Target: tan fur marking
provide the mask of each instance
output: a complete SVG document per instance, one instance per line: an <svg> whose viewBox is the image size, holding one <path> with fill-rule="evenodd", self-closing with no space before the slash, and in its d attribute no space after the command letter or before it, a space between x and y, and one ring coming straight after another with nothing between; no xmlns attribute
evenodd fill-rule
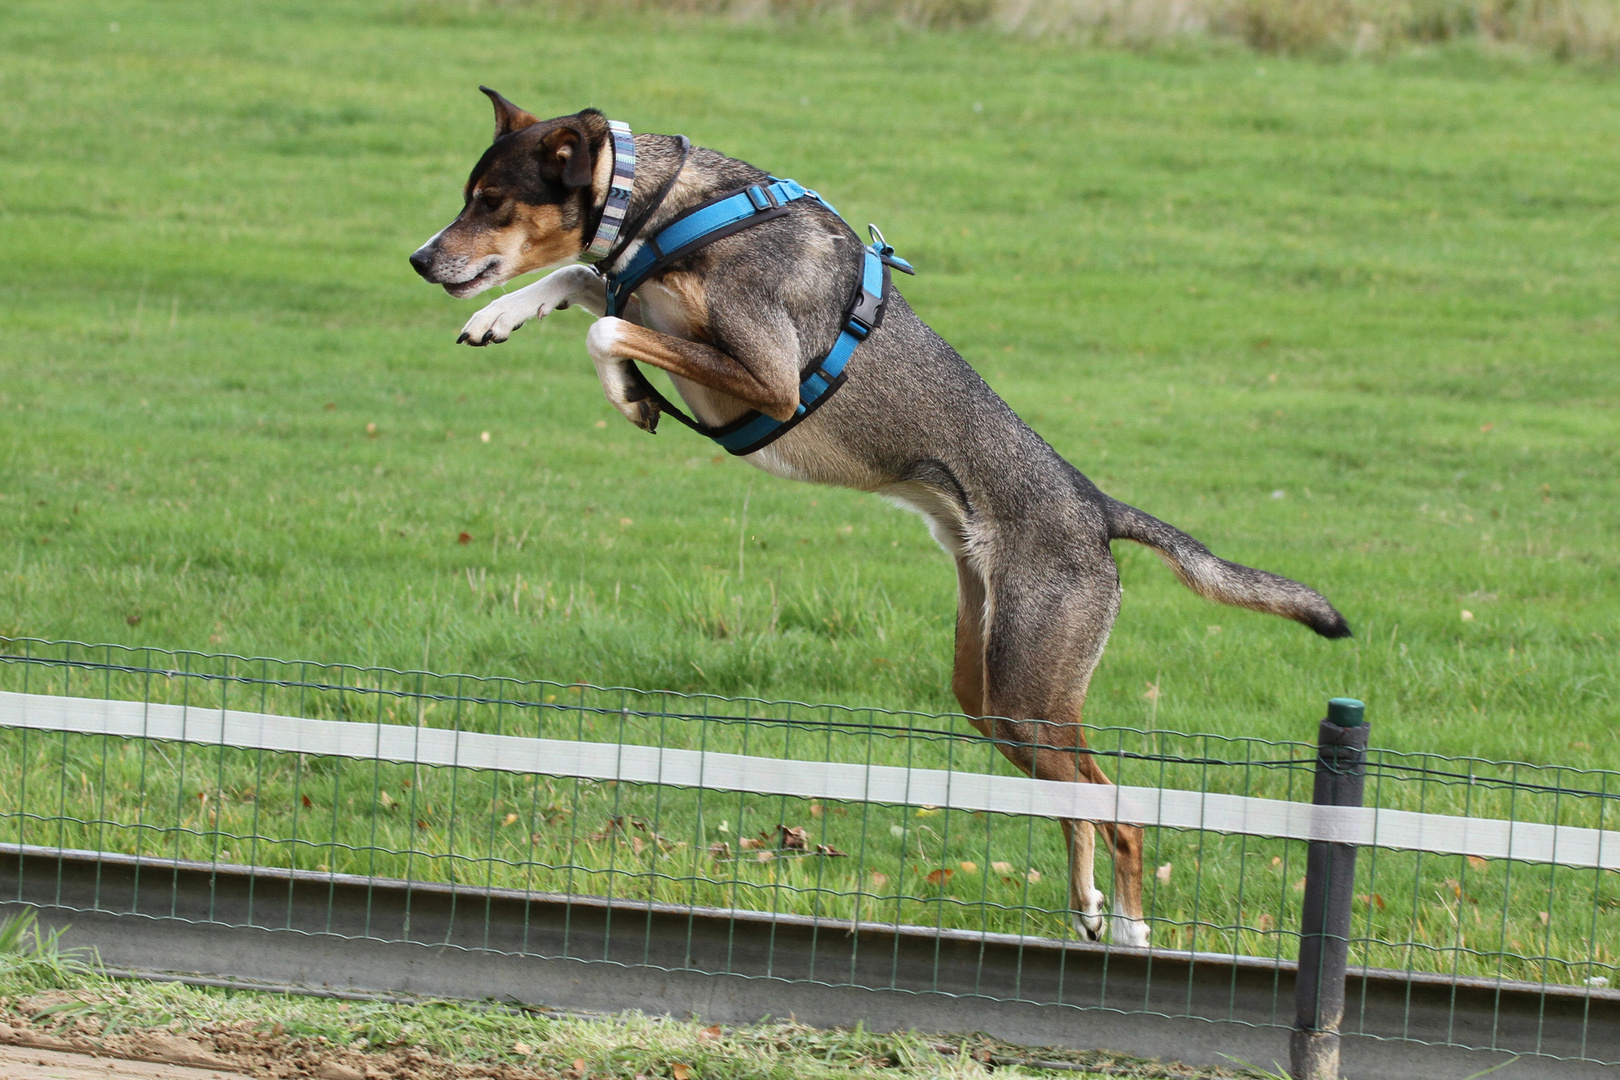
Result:
<svg viewBox="0 0 1620 1080"><path fill-rule="evenodd" d="M705 287L701 275L688 272L676 272L664 275L655 282L649 283L650 287L666 290L678 303L684 313L685 325L682 336L707 344L713 342L707 328L708 313Z"/></svg>
<svg viewBox="0 0 1620 1080"><path fill-rule="evenodd" d="M675 374L731 396L776 419L785 420L793 415L797 406L796 389L792 400L782 400L733 358L710 345L686 340L625 322L618 329L613 351L619 355L632 360L649 363Z"/></svg>
<svg viewBox="0 0 1620 1080"><path fill-rule="evenodd" d="M497 254L502 260L502 281L567 260L577 255L583 245L579 228L565 230L562 226L562 209L558 205L519 205L511 223L499 228L475 225L461 217L444 231L439 242L441 250L449 256L465 258L470 264Z"/></svg>

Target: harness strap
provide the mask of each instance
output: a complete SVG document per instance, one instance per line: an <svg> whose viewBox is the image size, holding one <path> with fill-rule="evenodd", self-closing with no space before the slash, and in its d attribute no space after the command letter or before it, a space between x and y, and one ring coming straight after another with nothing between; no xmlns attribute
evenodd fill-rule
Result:
<svg viewBox="0 0 1620 1080"><path fill-rule="evenodd" d="M617 315L634 291L650 276L669 264L710 243L785 214L788 203L807 196L821 199L792 180L777 180L768 185L756 185L686 211L668 224L654 237L646 240L621 270L608 275L607 315Z"/></svg>
<svg viewBox="0 0 1620 1080"><path fill-rule="evenodd" d="M785 422L753 410L724 425L711 428L677 407L647 379L634 362L630 362L642 400L652 399L678 422L715 441L734 456L751 454L781 437L821 405L845 381L847 365L862 340L881 324L889 293L891 267L913 274L910 265L897 257L873 227L874 242L863 251L862 273L843 316L841 332L829 353L802 375L795 414ZM836 210L816 193L792 180L772 179L769 184L757 185L717 198L683 213L642 244L621 271L606 273L606 316L617 316L640 285L668 265L715 241L786 214L790 203L808 196L836 214ZM624 232L622 246L629 246L646 217ZM673 177L653 205L659 204L673 182Z"/></svg>
<svg viewBox="0 0 1620 1080"><path fill-rule="evenodd" d="M690 153L691 142L684 134L677 137L680 152L680 156L674 169L644 209L621 228L618 242L599 265L611 267L615 264L651 218L658 211L680 177Z"/></svg>
<svg viewBox="0 0 1620 1080"><path fill-rule="evenodd" d="M863 272L855 295L845 313L843 328L829 353L803 376L799 390L800 401L794 416L784 422L753 410L727 424L714 428L697 420L669 401L631 361L643 399L651 399L683 425L715 441L732 455L743 456L757 451L784 435L827 400L845 380L847 365L861 341L882 323L890 282L889 265L872 247L863 251Z"/></svg>

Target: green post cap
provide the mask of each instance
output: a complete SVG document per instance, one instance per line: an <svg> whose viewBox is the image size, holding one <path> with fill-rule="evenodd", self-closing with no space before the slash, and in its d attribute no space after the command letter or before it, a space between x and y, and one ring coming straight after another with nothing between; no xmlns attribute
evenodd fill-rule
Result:
<svg viewBox="0 0 1620 1080"><path fill-rule="evenodd" d="M1328 706L1328 719L1341 727L1351 728L1360 726L1364 721L1365 704L1359 700L1343 697L1330 699Z"/></svg>

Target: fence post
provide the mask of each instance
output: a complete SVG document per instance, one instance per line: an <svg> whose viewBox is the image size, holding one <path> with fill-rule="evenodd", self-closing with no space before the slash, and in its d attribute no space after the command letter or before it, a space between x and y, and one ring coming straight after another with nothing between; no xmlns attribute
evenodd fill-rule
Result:
<svg viewBox="0 0 1620 1080"><path fill-rule="evenodd" d="M1315 840L1309 844L1296 983L1297 1020L1291 1041L1291 1076L1296 1080L1339 1080L1340 1028L1345 1006L1345 983L1357 846ZM1364 703L1350 698L1333 698L1328 705L1328 715L1320 724L1312 804L1320 806L1362 806L1365 777L1365 758L1369 729L1364 722Z"/></svg>

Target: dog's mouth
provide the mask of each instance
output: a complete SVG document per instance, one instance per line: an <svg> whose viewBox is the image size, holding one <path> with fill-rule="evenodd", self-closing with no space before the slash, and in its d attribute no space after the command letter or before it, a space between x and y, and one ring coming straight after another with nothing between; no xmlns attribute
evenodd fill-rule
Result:
<svg viewBox="0 0 1620 1080"><path fill-rule="evenodd" d="M472 296L498 283L500 277L501 261L498 256L489 256L483 266L472 276L460 282L445 283L441 285L449 295L458 299Z"/></svg>

